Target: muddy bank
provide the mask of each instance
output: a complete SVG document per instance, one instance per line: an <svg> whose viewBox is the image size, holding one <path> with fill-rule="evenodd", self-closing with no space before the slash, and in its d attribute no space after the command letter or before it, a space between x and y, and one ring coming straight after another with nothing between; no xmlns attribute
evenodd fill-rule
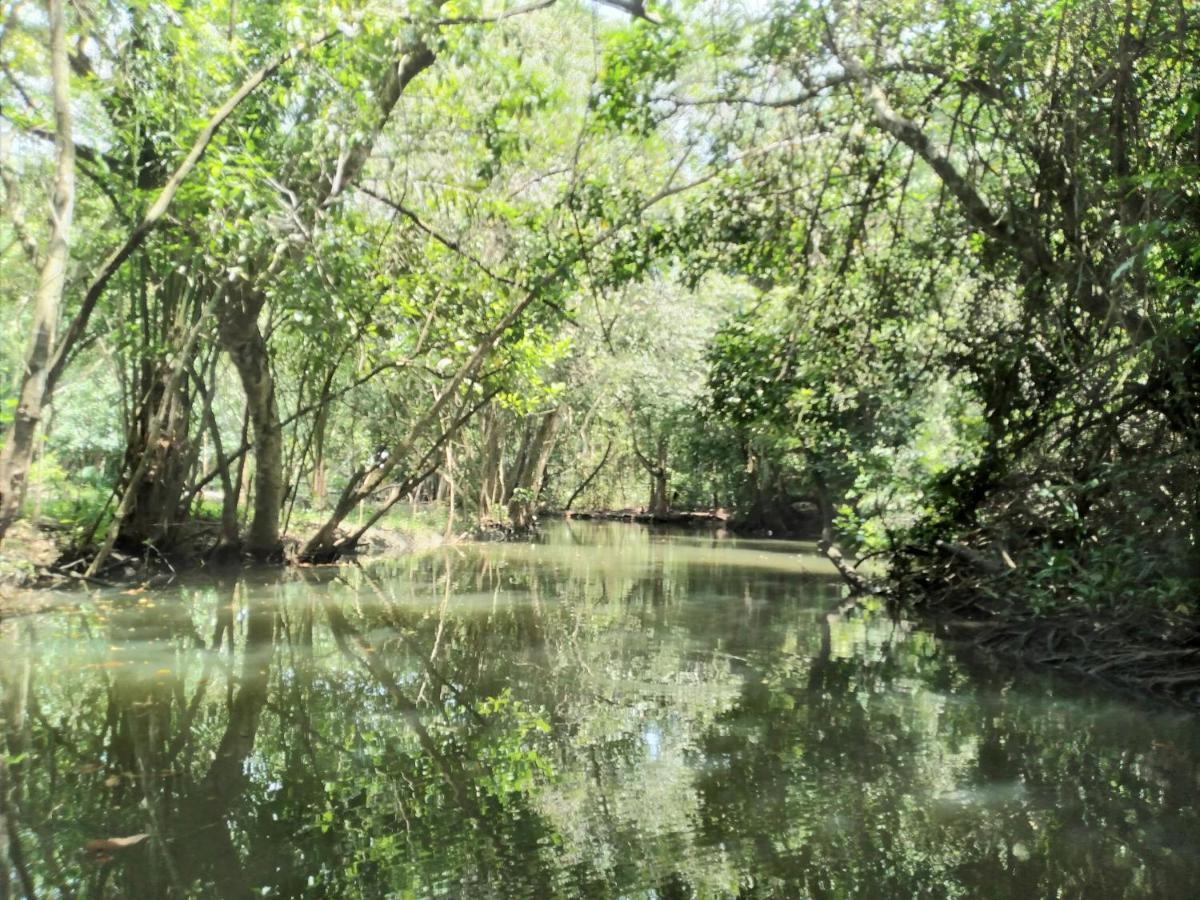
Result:
<svg viewBox="0 0 1200 900"><path fill-rule="evenodd" d="M266 562L240 550L218 544L216 528L196 528L165 553L149 545L134 553L127 549L113 549L105 566L93 576L83 574L93 554L69 546L65 531L52 525L39 526L21 521L10 530L0 551L0 616L32 612L50 605L45 591L86 585L100 588L163 587L188 574L225 572L231 569L276 568L299 564L295 557L301 540L286 534L283 538L283 558ZM377 526L339 557L343 563L392 557L469 538L470 534L413 533Z"/></svg>
<svg viewBox="0 0 1200 900"><path fill-rule="evenodd" d="M929 629L946 641L967 645L1011 662L1094 680L1129 691L1152 695L1195 709L1200 707L1200 623L1183 614L1138 606L1102 608L1082 603L1064 605L1057 610L1034 613L1018 588L1008 594L983 589L989 572L980 571L978 560L959 549L942 552L918 574L885 573L866 578L833 547L823 548L841 573L853 599L870 594L885 600L893 612Z"/></svg>
<svg viewBox="0 0 1200 900"><path fill-rule="evenodd" d="M1058 671L1136 692L1152 695L1200 710L1200 647L1194 638L1153 633L1125 617L1111 616L1100 619L1093 614L1061 614L1045 619L1018 612L984 611L950 607L934 594L905 608L905 614L934 631L943 640L968 644L987 653L1033 667Z"/></svg>

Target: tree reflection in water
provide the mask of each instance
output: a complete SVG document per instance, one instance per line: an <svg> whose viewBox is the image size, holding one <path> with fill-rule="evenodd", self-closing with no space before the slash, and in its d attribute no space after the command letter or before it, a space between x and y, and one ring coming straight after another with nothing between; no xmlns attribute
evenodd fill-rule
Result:
<svg viewBox="0 0 1200 900"><path fill-rule="evenodd" d="M1196 812L1200 728L1187 716L1037 677L1000 672L877 615L829 616L840 589L800 547L656 535L631 526L569 526L552 528L544 542L449 549L366 569L301 569L267 581L252 574L159 592L93 597L70 609L3 623L0 650L4 751L0 890L41 896L829 896L1186 896L1200 871Z"/></svg>

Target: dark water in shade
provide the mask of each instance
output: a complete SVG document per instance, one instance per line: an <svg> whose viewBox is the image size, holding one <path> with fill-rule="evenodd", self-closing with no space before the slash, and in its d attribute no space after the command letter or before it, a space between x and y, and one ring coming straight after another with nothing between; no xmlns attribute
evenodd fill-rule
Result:
<svg viewBox="0 0 1200 900"><path fill-rule="evenodd" d="M557 525L537 544L497 544L432 551L373 568L300 569L275 580L226 578L155 592L64 596L58 611L0 623L0 688L8 846L0 888L18 897L28 880L39 897L1014 897L1200 897L1200 721L1188 714L1078 684L999 671L876 614L828 620L840 586L806 545L653 534L634 525Z"/></svg>

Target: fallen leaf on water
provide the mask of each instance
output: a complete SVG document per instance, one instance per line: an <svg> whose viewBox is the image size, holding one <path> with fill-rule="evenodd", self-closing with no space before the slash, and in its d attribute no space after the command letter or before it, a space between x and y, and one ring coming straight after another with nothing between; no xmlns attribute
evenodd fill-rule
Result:
<svg viewBox="0 0 1200 900"><path fill-rule="evenodd" d="M113 789L121 783L121 776L114 774L106 778L104 782L105 786Z"/></svg>

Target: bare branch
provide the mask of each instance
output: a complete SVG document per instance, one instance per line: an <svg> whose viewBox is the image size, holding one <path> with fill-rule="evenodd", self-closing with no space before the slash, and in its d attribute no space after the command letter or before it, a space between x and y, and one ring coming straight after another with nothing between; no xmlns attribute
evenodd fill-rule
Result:
<svg viewBox="0 0 1200 900"><path fill-rule="evenodd" d="M918 124L895 110L884 92L861 61L851 52L841 49L836 43L831 25L827 22L827 46L844 67L846 75L862 85L877 123L888 133L907 146L928 164L958 202L968 221L976 228L1015 251L1024 263L1035 269L1045 271L1051 268L1049 256L1035 237L1020 230L1003 215L994 211L972 183L964 176Z"/></svg>

